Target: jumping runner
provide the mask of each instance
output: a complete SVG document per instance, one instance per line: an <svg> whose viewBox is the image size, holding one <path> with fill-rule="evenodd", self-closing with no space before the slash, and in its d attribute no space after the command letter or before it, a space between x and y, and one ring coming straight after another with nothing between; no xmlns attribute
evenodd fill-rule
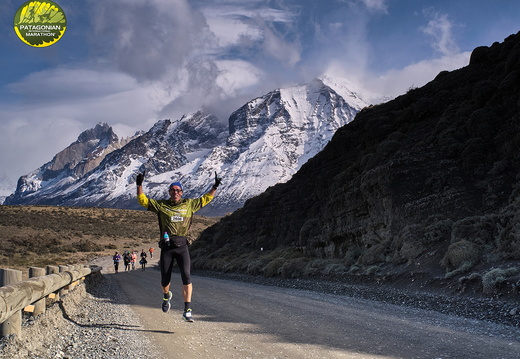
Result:
<svg viewBox="0 0 520 359"><path fill-rule="evenodd" d="M184 310L183 319L188 322L193 322L191 305L192 287L190 274L191 264L187 237L193 214L209 203L214 197L221 180L215 171L215 182L211 190L200 198L192 199L182 198L183 188L181 182L174 182L169 187L170 199L156 200L150 199L144 194L142 186L144 179L145 173L139 173L136 178L137 192L137 199L140 205L157 214L161 235L159 243L160 253L160 260L161 284L163 292L162 310L167 313L171 306L172 293L170 289L170 283L174 260L176 260L181 276L183 287Z"/></svg>

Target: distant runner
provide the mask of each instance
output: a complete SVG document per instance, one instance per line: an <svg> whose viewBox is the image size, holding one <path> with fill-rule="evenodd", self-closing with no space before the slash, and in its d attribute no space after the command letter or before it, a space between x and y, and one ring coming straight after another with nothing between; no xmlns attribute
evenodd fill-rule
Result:
<svg viewBox="0 0 520 359"><path fill-rule="evenodd" d="M121 257L118 252L115 252L114 256L113 257L114 267L116 275L118 272L119 263L121 259Z"/></svg>
<svg viewBox="0 0 520 359"><path fill-rule="evenodd" d="M191 305L192 287L190 274L191 266L187 237L193 214L212 201L221 180L215 171L215 182L211 190L200 198L192 199L182 199L183 188L181 182L174 182L169 187L170 199L156 200L147 198L143 191L142 184L144 180L145 173L139 173L136 179L137 191L137 198L140 205L157 214L160 228L160 236L159 248L161 249L160 256L161 285L164 294L162 304L162 312L168 312L171 306L172 293L170 289L170 283L174 260L176 260L180 271L183 285L184 308L183 319L188 322L193 322Z"/></svg>
<svg viewBox="0 0 520 359"><path fill-rule="evenodd" d="M139 263L141 264L142 271L145 271L147 262L147 255L144 249L142 249L142 251L140 255L141 259Z"/></svg>

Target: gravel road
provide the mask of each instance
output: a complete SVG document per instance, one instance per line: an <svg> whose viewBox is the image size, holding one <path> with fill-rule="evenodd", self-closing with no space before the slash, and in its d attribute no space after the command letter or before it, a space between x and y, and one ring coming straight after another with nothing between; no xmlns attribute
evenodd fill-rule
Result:
<svg viewBox="0 0 520 359"><path fill-rule="evenodd" d="M416 359L425 358L517 359L520 352L520 331L518 327L459 317L438 312L348 296L298 289L262 285L194 275L193 307L195 323L184 323L181 318L182 300L180 294L180 277L175 273L172 279L172 311L162 314L158 271L153 268L115 274L105 258L97 262L105 266L103 278L96 289L87 294L86 299L68 300L54 314L38 320L39 324L26 323L23 339L2 340L0 358L109 358L116 357L139 358L396 358ZM39 337L37 333L53 331L55 326L59 326L59 335Z"/></svg>

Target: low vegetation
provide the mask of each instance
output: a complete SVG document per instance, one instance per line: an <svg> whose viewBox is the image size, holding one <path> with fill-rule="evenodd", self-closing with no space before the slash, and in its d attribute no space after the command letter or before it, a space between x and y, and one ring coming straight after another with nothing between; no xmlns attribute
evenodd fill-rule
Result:
<svg viewBox="0 0 520 359"><path fill-rule="evenodd" d="M203 232L201 237L194 243L191 250L194 268L227 273L242 273L254 276L327 280L349 283L375 283L419 288L423 290L430 286L437 290L442 287L444 291L479 295L517 298L520 294L520 274L517 230L520 204L519 199L497 214L468 217L455 221L436 215L430 217L422 223L415 223L405 226L392 241L382 240L369 243L351 241L322 244L316 241L316 246L286 245L282 244L275 247L269 247L261 241L259 236L253 233L238 243L230 241L216 241L215 238L224 237L220 233L214 234L222 226L229 232L233 226L227 225L228 217L224 217L218 224ZM316 226L313 233L319 233Z"/></svg>
<svg viewBox="0 0 520 359"><path fill-rule="evenodd" d="M489 236L496 228L491 221L497 218L488 216L467 218L458 222L446 221L439 217L431 218L421 225L410 225L403 230L393 243L384 241L367 249L359 248L353 245L345 249L346 253L341 259L325 253L319 258L306 247L281 245L275 248L251 247L252 238L245 239L240 246L230 242L215 246L207 237L199 239L201 232L218 222L221 218L195 216L191 230L191 236L194 241L191 247L193 268L228 273L239 273L265 277L323 279L350 282L392 282L401 278L423 278L432 282L445 281L446 288L450 287L449 283L457 283L458 290L466 292L472 291L490 295L519 294L520 282L520 271L515 253L510 246L505 246L496 237L507 238L505 234ZM0 206L0 267L22 270L26 279L29 266L43 267L50 265L86 264L97 257L112 255L115 251L134 250L139 251L143 248L156 247L159 233L155 214L142 210L45 206ZM417 280L417 285L423 287L424 283Z"/></svg>
<svg viewBox="0 0 520 359"><path fill-rule="evenodd" d="M29 266L63 265L81 263L86 264L91 260L100 256L112 255L115 251L134 250L139 251L143 248L156 247L159 234L156 217L154 213L142 210L130 210L99 208L87 208L44 206L0 206L0 268L9 268L22 270L25 274ZM191 236L196 238L203 229L216 222L218 218L211 218L195 216L191 230Z"/></svg>

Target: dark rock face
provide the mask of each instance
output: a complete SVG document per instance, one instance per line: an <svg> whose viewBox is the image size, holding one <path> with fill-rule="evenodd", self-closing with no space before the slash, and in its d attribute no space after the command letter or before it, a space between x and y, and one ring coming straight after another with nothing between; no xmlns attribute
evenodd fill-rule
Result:
<svg viewBox="0 0 520 359"><path fill-rule="evenodd" d="M304 257L333 259L344 265L344 272L375 265L390 271L401 265L416 265L430 262L429 274L451 277L484 266L519 264L520 257L519 194L517 189L520 167L520 34L510 36L502 43L475 49L467 67L451 72L442 72L424 87L415 89L387 103L362 110L354 121L339 129L324 150L307 162L289 182L271 187L264 193L246 202L245 206L204 232L197 250L201 258L230 243L240 253L260 249L274 249L281 246L297 248ZM454 244L466 240L474 250L456 252Z"/></svg>

